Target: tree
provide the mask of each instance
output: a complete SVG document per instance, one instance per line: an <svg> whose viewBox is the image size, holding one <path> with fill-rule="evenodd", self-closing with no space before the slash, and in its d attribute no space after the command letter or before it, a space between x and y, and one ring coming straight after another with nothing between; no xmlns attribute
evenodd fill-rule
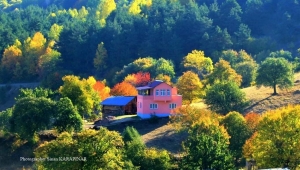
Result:
<svg viewBox="0 0 300 170"><path fill-rule="evenodd" d="M140 71L140 72L127 75L124 79L124 82L130 83L132 85L136 87L144 86L148 84L151 80L150 78L150 74L149 72L145 72L145 73Z"/></svg>
<svg viewBox="0 0 300 170"><path fill-rule="evenodd" d="M133 96L137 95L137 91L135 87L130 84L126 82L122 82L117 84L111 89L111 90L110 94L114 96Z"/></svg>
<svg viewBox="0 0 300 170"><path fill-rule="evenodd" d="M288 106L280 108L275 110L271 110L264 113L260 122L259 123L257 132L251 137L244 147L244 156L248 159L254 159L259 167L262 168L280 167L284 168L295 169L300 165L299 161L300 157L300 135L299 131L300 127L300 104L295 106Z"/></svg>
<svg viewBox="0 0 300 170"><path fill-rule="evenodd" d="M167 60L163 58L159 58L154 64L152 69L155 71L153 71L154 73L154 77L160 74L162 74L170 76L172 78L174 78L175 75L174 66L173 62L171 60Z"/></svg>
<svg viewBox="0 0 300 170"><path fill-rule="evenodd" d="M241 85L242 87L246 87L250 86L255 83L255 81L257 70L258 65L254 62L249 61L247 62L238 63L235 67L236 73L242 76L242 81Z"/></svg>
<svg viewBox="0 0 300 170"><path fill-rule="evenodd" d="M190 71L186 71L188 72L184 72L183 75L178 78L178 81L176 85L178 90L178 93L182 95L184 101L190 103L191 103L195 100L198 99L203 96L203 86L197 74L194 73Z"/></svg>
<svg viewBox="0 0 300 170"><path fill-rule="evenodd" d="M286 59L282 58L268 58L264 61L263 61L259 68L257 72L258 74L256 78L256 82L257 86L262 86L260 85L268 86L272 87L274 92L273 93L275 96L277 93L277 85L280 89L292 87L293 85L293 78L294 80L293 69L292 64L287 61Z"/></svg>
<svg viewBox="0 0 300 170"><path fill-rule="evenodd" d="M81 131L83 127L83 122L81 117L77 110L73 105L70 99L66 98L62 98L56 103L55 120L54 125L58 131L60 133L65 131L70 133L74 131L77 132Z"/></svg>
<svg viewBox="0 0 300 170"><path fill-rule="evenodd" d="M99 106L100 100L100 98L96 91L93 89L93 85L97 82L96 81L93 77L89 77L88 79L84 79L80 80L80 78L76 76L72 75L67 75L69 76L64 76L62 79L64 83L59 89L59 93L64 97L68 97L72 102L73 105L76 106L80 114L83 115L85 114L90 115L95 111L96 111L100 110Z"/></svg>
<svg viewBox="0 0 300 170"><path fill-rule="evenodd" d="M280 58L280 57L285 59L289 61L292 61L293 59L292 53L288 51L281 50L279 51L271 52L269 55L269 57L274 58Z"/></svg>
<svg viewBox="0 0 300 170"><path fill-rule="evenodd" d="M221 123L224 126L230 137L229 142L229 148L232 154L234 159L235 167L239 167L244 165L244 161L242 161L243 156L242 153L242 148L246 141L251 135L251 132L246 123L245 119L240 113L236 112L229 112L226 116L222 118Z"/></svg>
<svg viewBox="0 0 300 170"><path fill-rule="evenodd" d="M186 154L183 158L180 167L182 169L229 169L233 168L233 163L232 165L233 160L231 155L229 149L228 150L229 137L224 127L213 124L205 125L203 123L197 125L190 130L189 133L188 140L183 143L183 147Z"/></svg>
<svg viewBox="0 0 300 170"><path fill-rule="evenodd" d="M225 81L231 81L235 82L239 87L240 83L241 85L242 79L241 75L237 74L235 70L231 67L230 63L226 61L221 59L218 63L215 64L213 72L206 77L207 83L211 85L212 85L215 83Z"/></svg>
<svg viewBox="0 0 300 170"><path fill-rule="evenodd" d="M10 120L12 116L12 108L9 108L5 110L0 112L0 133L3 132L5 133L10 131L11 130L10 125L9 119Z"/></svg>
<svg viewBox="0 0 300 170"><path fill-rule="evenodd" d="M204 52L202 51L194 50L190 53L188 53L188 55L184 57L183 62L182 61L183 66L187 69L192 69L190 70L198 74L198 76L202 76L202 77L206 74L211 72L213 69L213 65L212 61L209 57L205 57Z"/></svg>
<svg viewBox="0 0 300 170"><path fill-rule="evenodd" d="M98 81L93 85L93 89L97 92L99 96L102 101L109 97L110 95L110 89L109 87L105 85L106 81L107 80L102 80L104 81Z"/></svg>
<svg viewBox="0 0 300 170"><path fill-rule="evenodd" d="M103 72L103 71L107 69L107 65L106 61L108 56L107 54L107 50L105 49L104 44L102 41L98 46L96 52L94 60L94 66L98 74Z"/></svg>
<svg viewBox="0 0 300 170"><path fill-rule="evenodd" d="M247 113L245 116L246 123L248 127L249 131L250 130L252 134L257 131L258 126L261 119L261 115L257 113L253 112L249 112L251 113Z"/></svg>
<svg viewBox="0 0 300 170"><path fill-rule="evenodd" d="M35 142L34 136L41 130L44 130L50 128L51 124L51 118L53 118L53 115L55 107L55 102L51 100L44 97L36 97L38 98L30 97L24 97L24 98L17 100L16 103L13 108L11 120L11 131L17 133L23 140L27 140L30 142Z"/></svg>
<svg viewBox="0 0 300 170"><path fill-rule="evenodd" d="M155 79L157 80L161 80L166 83L170 85L172 85L171 77L167 75L160 74L156 76Z"/></svg>
<svg viewBox="0 0 300 170"><path fill-rule="evenodd" d="M206 90L205 102L212 110L217 112L221 114L225 114L231 111L242 111L245 106L246 106L248 102L246 100L245 93L241 91L236 83L231 81L226 81L224 82L219 82L214 84Z"/></svg>
<svg viewBox="0 0 300 170"><path fill-rule="evenodd" d="M106 169L115 169L117 170L134 168L131 164L125 160L125 157L123 153L124 143L120 134L114 131L109 131L105 128L101 128L97 131L93 130L85 130L79 133L72 137L70 133L64 132L55 140L48 142L46 142L38 147L34 153L36 158L55 158L60 160L54 161L39 161L35 162L37 167L40 169L82 169L86 170L91 169L97 169L101 168ZM71 158L78 159L77 161L62 161L67 158Z"/></svg>

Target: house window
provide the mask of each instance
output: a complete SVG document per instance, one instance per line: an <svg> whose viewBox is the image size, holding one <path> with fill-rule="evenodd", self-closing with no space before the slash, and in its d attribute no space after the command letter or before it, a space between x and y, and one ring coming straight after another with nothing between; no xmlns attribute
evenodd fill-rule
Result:
<svg viewBox="0 0 300 170"><path fill-rule="evenodd" d="M162 89L161 92L161 96L165 96L165 89Z"/></svg>
<svg viewBox="0 0 300 170"><path fill-rule="evenodd" d="M159 96L159 90L156 90L156 96Z"/></svg>
<svg viewBox="0 0 300 170"><path fill-rule="evenodd" d="M176 107L176 103L172 103L170 104L169 105L170 110L171 109L175 109Z"/></svg>
<svg viewBox="0 0 300 170"><path fill-rule="evenodd" d="M151 104L150 105L150 109L157 109L158 107L159 106L155 103Z"/></svg>
<svg viewBox="0 0 300 170"><path fill-rule="evenodd" d="M139 102L139 107L142 108L142 102Z"/></svg>
<svg viewBox="0 0 300 170"><path fill-rule="evenodd" d="M171 90L167 89L167 96L170 96L170 91Z"/></svg>

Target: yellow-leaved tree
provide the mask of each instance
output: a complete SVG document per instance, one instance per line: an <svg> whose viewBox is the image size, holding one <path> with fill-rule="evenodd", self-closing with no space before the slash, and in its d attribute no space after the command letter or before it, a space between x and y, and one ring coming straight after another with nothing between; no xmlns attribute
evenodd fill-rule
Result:
<svg viewBox="0 0 300 170"><path fill-rule="evenodd" d="M103 0L98 4L96 13L96 17L101 26L104 27L106 23L106 19L110 14L110 13L116 9L116 4L114 0Z"/></svg>
<svg viewBox="0 0 300 170"><path fill-rule="evenodd" d="M204 51L193 50L190 54L189 52L188 55L184 57L182 63L185 68L190 70L198 74L198 75L203 77L206 74L212 72L213 68L213 64L212 60L208 57L205 57L204 52Z"/></svg>
<svg viewBox="0 0 300 170"><path fill-rule="evenodd" d="M130 5L129 8L129 13L136 15L141 13L142 9L141 11L141 6L145 6L150 7L152 4L152 0L133 0Z"/></svg>
<svg viewBox="0 0 300 170"><path fill-rule="evenodd" d="M257 131L246 143L243 148L243 153L246 158L255 160L259 168L266 168L283 167L291 169L295 169L300 166L300 125L300 105L296 105L294 106L288 106L284 107L274 110L268 111L264 113L259 123Z"/></svg>
<svg viewBox="0 0 300 170"><path fill-rule="evenodd" d="M176 85L179 94L182 95L182 100L183 98L184 103L191 103L195 100L200 99L203 95L204 94L203 85L200 80L197 74L196 74L191 71L186 71L188 72L184 72L183 75L178 78L178 81Z"/></svg>

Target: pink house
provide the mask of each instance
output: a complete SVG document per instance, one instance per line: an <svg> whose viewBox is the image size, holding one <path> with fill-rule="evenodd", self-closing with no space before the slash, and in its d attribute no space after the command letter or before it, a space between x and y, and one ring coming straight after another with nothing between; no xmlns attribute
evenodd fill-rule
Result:
<svg viewBox="0 0 300 170"><path fill-rule="evenodd" d="M137 115L144 119L149 118L153 115L160 117L168 117L173 109L182 105L182 96L177 94L177 89L160 80L156 80L146 85L148 86L139 87L137 88L138 92L137 101Z"/></svg>

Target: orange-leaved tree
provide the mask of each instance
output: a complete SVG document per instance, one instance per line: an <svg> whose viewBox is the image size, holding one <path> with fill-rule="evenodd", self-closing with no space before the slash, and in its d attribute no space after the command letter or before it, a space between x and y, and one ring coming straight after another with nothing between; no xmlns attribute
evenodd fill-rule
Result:
<svg viewBox="0 0 300 170"><path fill-rule="evenodd" d="M133 96L137 95L137 91L135 87L129 83L123 81L123 82L116 84L111 90L110 94L114 96Z"/></svg>
<svg viewBox="0 0 300 170"><path fill-rule="evenodd" d="M261 115L257 113L253 112L250 112L246 114L245 117L246 123L248 127L251 131L253 134L257 129L257 125L258 127L259 122L261 119Z"/></svg>
<svg viewBox="0 0 300 170"><path fill-rule="evenodd" d="M102 101L109 97L110 95L110 88L107 86L105 86L105 80L101 81L97 81L93 86L93 89L97 92L99 96Z"/></svg>

